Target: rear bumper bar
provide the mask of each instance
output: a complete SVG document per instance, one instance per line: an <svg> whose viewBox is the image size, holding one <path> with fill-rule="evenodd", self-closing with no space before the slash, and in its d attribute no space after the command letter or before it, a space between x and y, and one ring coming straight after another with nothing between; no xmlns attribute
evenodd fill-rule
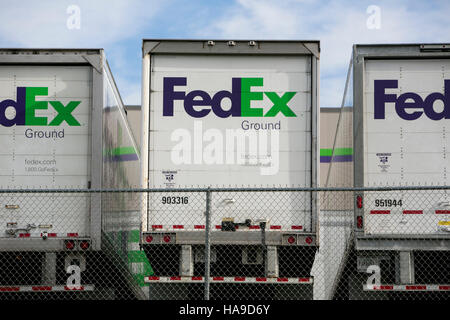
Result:
<svg viewBox="0 0 450 320"><path fill-rule="evenodd" d="M382 250L391 251L399 251L422 250L435 251L450 250L450 234L443 234L441 235L379 235L375 236L361 235L356 235L355 240L355 245L357 250L374 250L378 251Z"/></svg>
<svg viewBox="0 0 450 320"><path fill-rule="evenodd" d="M210 277L210 283L223 283L244 284L248 283L257 284L296 284L298 285L313 284L313 278L286 278L250 277L221 277L218 276L214 277ZM173 277L167 277L151 276L144 279L145 283L204 283L205 278L201 276L197 277L177 276Z"/></svg>
<svg viewBox="0 0 450 320"><path fill-rule="evenodd" d="M192 245L198 244L199 245L205 244L205 231L168 231L152 232L143 232L142 245L169 244ZM316 235L313 233L289 231L265 231L265 245L278 246L284 245L289 246L317 246ZM234 232L220 231L212 231L210 234L210 241L212 245L262 245L262 233L257 231L238 231ZM165 237L170 235L170 241L165 241ZM289 237L293 237L292 242L288 242Z"/></svg>
<svg viewBox="0 0 450 320"><path fill-rule="evenodd" d="M78 242L80 241L87 240L91 242L91 246L87 251L93 251L92 239L83 237L78 238L48 238L44 240L43 238L0 238L0 252L26 251L33 252L50 252L65 251L69 252L76 251L81 251L79 250L68 250L65 248L64 241L67 240L73 240Z"/></svg>
<svg viewBox="0 0 450 320"><path fill-rule="evenodd" d="M418 292L433 291L450 292L450 284L423 284L405 285L385 284L382 285L364 285L363 290L366 291L382 291L386 292L393 291Z"/></svg>

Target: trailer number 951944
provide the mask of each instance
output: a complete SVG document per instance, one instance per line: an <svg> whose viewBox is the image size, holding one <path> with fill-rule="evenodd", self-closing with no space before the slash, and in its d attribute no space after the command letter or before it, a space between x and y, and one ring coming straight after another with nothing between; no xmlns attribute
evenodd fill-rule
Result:
<svg viewBox="0 0 450 320"><path fill-rule="evenodd" d="M402 201L400 198L399 200L393 199L376 199L375 202L375 206L378 207L397 207L397 206L401 207L402 205Z"/></svg>

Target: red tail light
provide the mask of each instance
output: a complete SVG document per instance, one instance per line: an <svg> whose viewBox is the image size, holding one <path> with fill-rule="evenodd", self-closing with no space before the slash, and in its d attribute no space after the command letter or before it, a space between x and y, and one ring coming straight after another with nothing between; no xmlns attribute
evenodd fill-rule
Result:
<svg viewBox="0 0 450 320"><path fill-rule="evenodd" d="M288 237L287 242L290 244L294 244L296 240L297 239L293 236L289 236L291 237Z"/></svg>
<svg viewBox="0 0 450 320"><path fill-rule="evenodd" d="M81 241L80 244L80 248L83 250L85 250L89 249L90 245L89 241Z"/></svg>
<svg viewBox="0 0 450 320"><path fill-rule="evenodd" d="M65 241L65 246L67 250L73 250L75 247L75 242L72 240L69 240Z"/></svg>
<svg viewBox="0 0 450 320"><path fill-rule="evenodd" d="M169 243L171 240L171 236L167 235L163 237L163 241L166 243Z"/></svg>
<svg viewBox="0 0 450 320"><path fill-rule="evenodd" d="M149 235L145 237L145 239L147 243L151 243L153 240L153 236Z"/></svg>
<svg viewBox="0 0 450 320"><path fill-rule="evenodd" d="M363 227L363 217L361 216L357 216L357 227L358 229L362 229Z"/></svg>
<svg viewBox="0 0 450 320"><path fill-rule="evenodd" d="M358 195L356 198L357 208L361 209L363 206L363 201L362 196Z"/></svg>
<svg viewBox="0 0 450 320"><path fill-rule="evenodd" d="M305 241L307 244L311 244L313 241L312 237L306 237Z"/></svg>

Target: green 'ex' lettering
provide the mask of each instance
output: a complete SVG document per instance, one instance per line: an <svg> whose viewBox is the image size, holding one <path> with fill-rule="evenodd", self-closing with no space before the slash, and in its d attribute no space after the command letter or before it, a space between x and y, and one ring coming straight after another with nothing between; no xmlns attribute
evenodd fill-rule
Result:
<svg viewBox="0 0 450 320"><path fill-rule="evenodd" d="M251 92L251 86L263 86L263 78L241 78L241 117L263 117L263 108L251 108L250 104L252 100L263 100L263 92Z"/></svg>
<svg viewBox="0 0 450 320"><path fill-rule="evenodd" d="M296 114L291 110L287 104L294 96L297 92L288 92L284 93L281 97L276 94L278 93L274 92L265 92L265 95L271 100L274 105L273 106L265 115L265 117L273 117L279 113L277 112L281 112L284 116L289 117L296 117Z"/></svg>
<svg viewBox="0 0 450 320"><path fill-rule="evenodd" d="M80 126L80 123L74 118L72 114L71 114L76 107L82 102L80 101L71 101L65 106L59 101L50 101L50 103L54 109L58 112L57 116L49 123L49 126L56 126L60 125L63 121L66 121L69 126Z"/></svg>
<svg viewBox="0 0 450 320"><path fill-rule="evenodd" d="M35 96L44 96L48 95L48 87L26 87L26 96L25 103L26 107L25 114L25 124L32 126L47 126L47 117L35 117L35 110L40 109L47 109L47 101L35 101Z"/></svg>
<svg viewBox="0 0 450 320"><path fill-rule="evenodd" d="M241 117L274 117L280 112L287 117L296 117L296 114L291 110L287 104L291 99L295 96L296 92L288 92L284 93L281 97L275 92L252 92L250 87L257 86L263 86L263 78L241 78ZM256 100L262 101L264 93L270 99L273 104L272 108L264 115L263 108L251 108L251 101Z"/></svg>

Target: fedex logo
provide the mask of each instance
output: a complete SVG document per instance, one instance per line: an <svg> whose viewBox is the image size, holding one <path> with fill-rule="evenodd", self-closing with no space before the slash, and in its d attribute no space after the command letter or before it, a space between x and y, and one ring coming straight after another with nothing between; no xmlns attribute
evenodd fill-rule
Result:
<svg viewBox="0 0 450 320"><path fill-rule="evenodd" d="M14 125L21 126L58 126L65 121L70 126L80 126L80 124L71 113L72 113L81 102L82 101L71 101L65 105L59 101L36 101L37 96L48 96L48 87L17 87L17 94L16 101L9 99L0 102L0 125L7 127L10 127ZM48 109L48 102L58 114L49 122L48 121L47 117L40 117L36 116L36 110ZM6 111L9 107L14 108L16 112L14 118L7 118Z"/></svg>
<svg viewBox="0 0 450 320"><path fill-rule="evenodd" d="M398 96L395 94L386 94L385 90L398 88L398 80L374 80L374 119L385 119L385 103L395 103L395 110L399 117L405 120L415 120L421 117L423 113L430 119L435 120L450 119L450 80L444 80L444 94L437 92L431 93L424 99L416 93L411 92L407 92ZM442 112L436 112L432 105L438 100L442 100L444 107Z"/></svg>
<svg viewBox="0 0 450 320"><path fill-rule="evenodd" d="M259 92L251 91L252 87L258 87L263 86L263 78L232 78L232 92L224 90L218 92L211 97L208 93L202 90L194 90L188 93L184 91L176 91L174 86L187 86L187 77L165 77L163 81L164 90L163 97L163 116L173 116L174 112L174 100L183 100L185 112L195 118L201 118L206 116L212 111L215 115L221 118L234 117L274 117L280 113L287 117L296 117L296 114L289 108L288 103L294 96L297 92L286 92L280 96L275 92ZM266 113L263 108L251 107L251 101L263 100L264 95L269 98L273 105ZM224 110L221 105L222 100L226 98L231 101L231 108Z"/></svg>

